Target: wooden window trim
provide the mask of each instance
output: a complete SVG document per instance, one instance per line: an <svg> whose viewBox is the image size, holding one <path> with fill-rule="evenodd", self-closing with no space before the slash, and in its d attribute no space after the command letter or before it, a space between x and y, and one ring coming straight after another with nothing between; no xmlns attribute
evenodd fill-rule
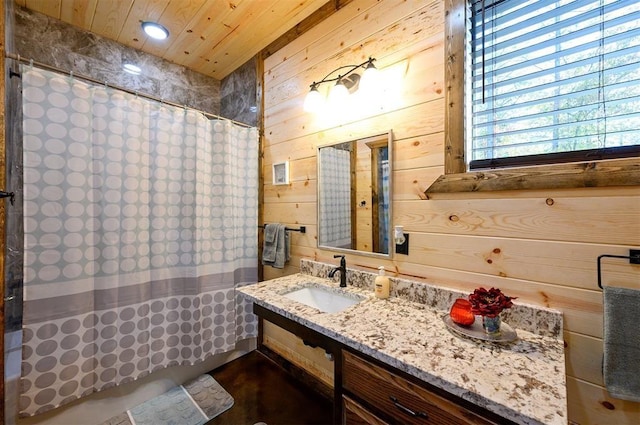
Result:
<svg viewBox="0 0 640 425"><path fill-rule="evenodd" d="M464 104L466 45L465 35L466 29L466 21L469 11L466 0L445 0L445 82L446 89L444 172L425 192L427 200L432 194L488 191L552 189L621 186L640 186L640 157L628 159L620 159L499 169L466 172L464 118L466 113Z"/></svg>

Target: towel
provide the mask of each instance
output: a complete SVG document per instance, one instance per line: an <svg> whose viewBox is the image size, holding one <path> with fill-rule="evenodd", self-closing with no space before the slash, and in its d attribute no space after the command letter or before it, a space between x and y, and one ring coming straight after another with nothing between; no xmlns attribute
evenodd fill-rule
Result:
<svg viewBox="0 0 640 425"><path fill-rule="evenodd" d="M604 314L604 358L603 369L605 386L612 397L625 400L640 402L640 325L640 290L616 287L605 286L603 290Z"/></svg>
<svg viewBox="0 0 640 425"><path fill-rule="evenodd" d="M284 268L284 264L290 259L289 239L289 235L286 230L286 226L281 224L267 224L265 227L262 264L265 265L269 265L275 268Z"/></svg>
<svg viewBox="0 0 640 425"><path fill-rule="evenodd" d="M276 257L276 236L278 231L279 225L277 224L266 224L264 228L264 236L263 257L263 261L274 262Z"/></svg>

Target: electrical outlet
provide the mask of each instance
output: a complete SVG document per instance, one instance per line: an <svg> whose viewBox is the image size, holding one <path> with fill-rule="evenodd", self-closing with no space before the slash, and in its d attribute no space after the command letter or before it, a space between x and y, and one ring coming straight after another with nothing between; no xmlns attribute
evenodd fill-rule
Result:
<svg viewBox="0 0 640 425"><path fill-rule="evenodd" d="M395 247L395 251L397 254L401 254L408 255L409 251L409 234L405 233L404 232L405 242L402 244L396 244Z"/></svg>
<svg viewBox="0 0 640 425"><path fill-rule="evenodd" d="M629 256L631 257L629 261L631 265L632 264L639 264L640 266L640 250L634 249L630 249L630 253Z"/></svg>

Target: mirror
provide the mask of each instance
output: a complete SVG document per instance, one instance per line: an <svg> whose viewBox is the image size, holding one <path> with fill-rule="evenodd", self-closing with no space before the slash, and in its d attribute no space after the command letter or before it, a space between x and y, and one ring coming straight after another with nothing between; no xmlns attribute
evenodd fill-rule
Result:
<svg viewBox="0 0 640 425"><path fill-rule="evenodd" d="M318 177L318 247L344 251L358 251L358 253L391 257L391 196L392 132L335 144L318 147L317 161Z"/></svg>

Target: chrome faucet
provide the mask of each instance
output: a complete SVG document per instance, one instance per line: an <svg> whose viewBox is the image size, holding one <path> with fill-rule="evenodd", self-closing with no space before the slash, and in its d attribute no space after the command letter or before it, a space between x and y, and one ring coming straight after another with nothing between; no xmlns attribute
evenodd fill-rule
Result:
<svg viewBox="0 0 640 425"><path fill-rule="evenodd" d="M329 272L328 276L329 278L333 278L336 272L340 271L340 287L345 287L347 286L346 281L346 263L345 256L343 255L334 255L334 258L341 258L340 262L340 266L333 269Z"/></svg>

